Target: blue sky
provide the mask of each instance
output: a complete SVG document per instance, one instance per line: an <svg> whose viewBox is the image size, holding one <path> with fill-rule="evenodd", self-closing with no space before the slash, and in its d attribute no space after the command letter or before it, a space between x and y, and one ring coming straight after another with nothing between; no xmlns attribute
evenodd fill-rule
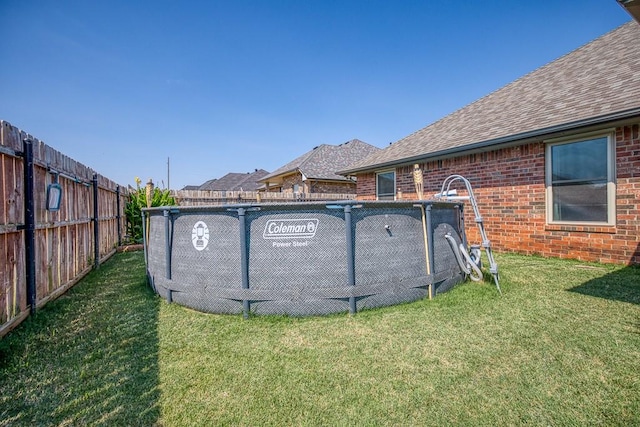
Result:
<svg viewBox="0 0 640 427"><path fill-rule="evenodd" d="M167 186L167 157L171 164L170 184L173 189L219 177L229 172L249 172L259 167L271 171L320 144L338 144L356 138L382 148L629 21L630 17L614 0L554 1L376 1L288 0L170 1L0 0L0 117L122 185L134 185L135 176Z"/></svg>

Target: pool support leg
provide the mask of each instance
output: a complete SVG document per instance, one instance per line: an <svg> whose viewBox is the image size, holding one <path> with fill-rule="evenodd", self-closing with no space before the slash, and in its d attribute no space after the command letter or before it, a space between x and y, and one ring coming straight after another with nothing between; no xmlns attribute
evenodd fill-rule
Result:
<svg viewBox="0 0 640 427"><path fill-rule="evenodd" d="M346 204L344 207L345 220L346 238L347 272L348 270L348 285L355 287L355 262L353 238L352 223L352 213L351 215L352 206ZM355 296L349 296L349 308L350 314L355 314L357 311Z"/></svg>
<svg viewBox="0 0 640 427"><path fill-rule="evenodd" d="M165 277L167 280L171 280L172 271L171 264L171 249L172 251L170 235L171 237L170 228L170 210L164 210L163 212L165 232ZM170 304L172 301L172 290L168 288L168 294L167 299Z"/></svg>
<svg viewBox="0 0 640 427"><path fill-rule="evenodd" d="M144 259L148 270L149 261L148 258L147 235L148 231L146 225L146 219L147 215L145 212L141 212L142 229L142 233L143 241L142 240Z"/></svg>
<svg viewBox="0 0 640 427"><path fill-rule="evenodd" d="M435 290L435 255L433 250L429 250L429 246L424 248L427 252L426 258L428 261L428 265L429 269L428 273L431 277L431 283L429 286L430 299L435 295L436 288ZM432 205L425 206L426 214L426 232L427 240L430 244L432 249L435 247L434 242L434 237L432 219Z"/></svg>
<svg viewBox="0 0 640 427"><path fill-rule="evenodd" d="M246 208L238 208L237 211L239 219L240 248L241 254L241 266L242 288L249 290L249 285L248 255L248 249L246 231ZM250 301L247 299L243 299L243 316L246 320L249 316L250 308Z"/></svg>
<svg viewBox="0 0 640 427"><path fill-rule="evenodd" d="M165 234L165 278L171 281L171 255L170 232L170 210L164 210L163 213L164 218Z"/></svg>

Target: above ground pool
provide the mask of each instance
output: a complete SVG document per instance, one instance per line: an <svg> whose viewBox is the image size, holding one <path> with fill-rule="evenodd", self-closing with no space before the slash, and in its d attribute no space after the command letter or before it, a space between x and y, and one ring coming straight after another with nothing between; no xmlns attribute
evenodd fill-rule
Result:
<svg viewBox="0 0 640 427"><path fill-rule="evenodd" d="M167 207L144 209L145 256L149 283L158 294L170 301L205 312L218 313L309 315L349 312L412 301L444 292L465 278L448 240L466 244L461 203L418 201L350 202L303 202L287 204L264 204L193 207Z"/></svg>

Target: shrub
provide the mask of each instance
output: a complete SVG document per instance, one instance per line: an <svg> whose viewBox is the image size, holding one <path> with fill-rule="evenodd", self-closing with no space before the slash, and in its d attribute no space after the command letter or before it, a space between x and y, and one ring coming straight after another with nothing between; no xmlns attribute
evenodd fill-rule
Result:
<svg viewBox="0 0 640 427"><path fill-rule="evenodd" d="M136 243L141 243L143 238L142 227L142 221L141 210L147 207L147 191L151 189L148 184L144 187L140 187L140 179L136 177L136 189L130 193L129 200L126 205L125 210L127 225L127 234L132 241ZM154 186L151 195L151 207L168 206L176 206L175 198L171 196L169 189L161 189ZM153 184L150 179L149 183Z"/></svg>

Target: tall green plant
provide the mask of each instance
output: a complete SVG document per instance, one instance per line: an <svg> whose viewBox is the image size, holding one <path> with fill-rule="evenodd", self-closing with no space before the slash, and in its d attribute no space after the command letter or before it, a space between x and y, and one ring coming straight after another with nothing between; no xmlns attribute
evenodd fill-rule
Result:
<svg viewBox="0 0 640 427"><path fill-rule="evenodd" d="M140 179L136 177L136 190L130 193L128 202L125 207L125 212L127 223L127 234L130 239L137 243L141 243L143 238L142 225L141 209L147 207L146 192L146 187L140 187ZM151 207L166 206L173 206L177 205L175 198L171 196L169 189L154 188L152 194Z"/></svg>

